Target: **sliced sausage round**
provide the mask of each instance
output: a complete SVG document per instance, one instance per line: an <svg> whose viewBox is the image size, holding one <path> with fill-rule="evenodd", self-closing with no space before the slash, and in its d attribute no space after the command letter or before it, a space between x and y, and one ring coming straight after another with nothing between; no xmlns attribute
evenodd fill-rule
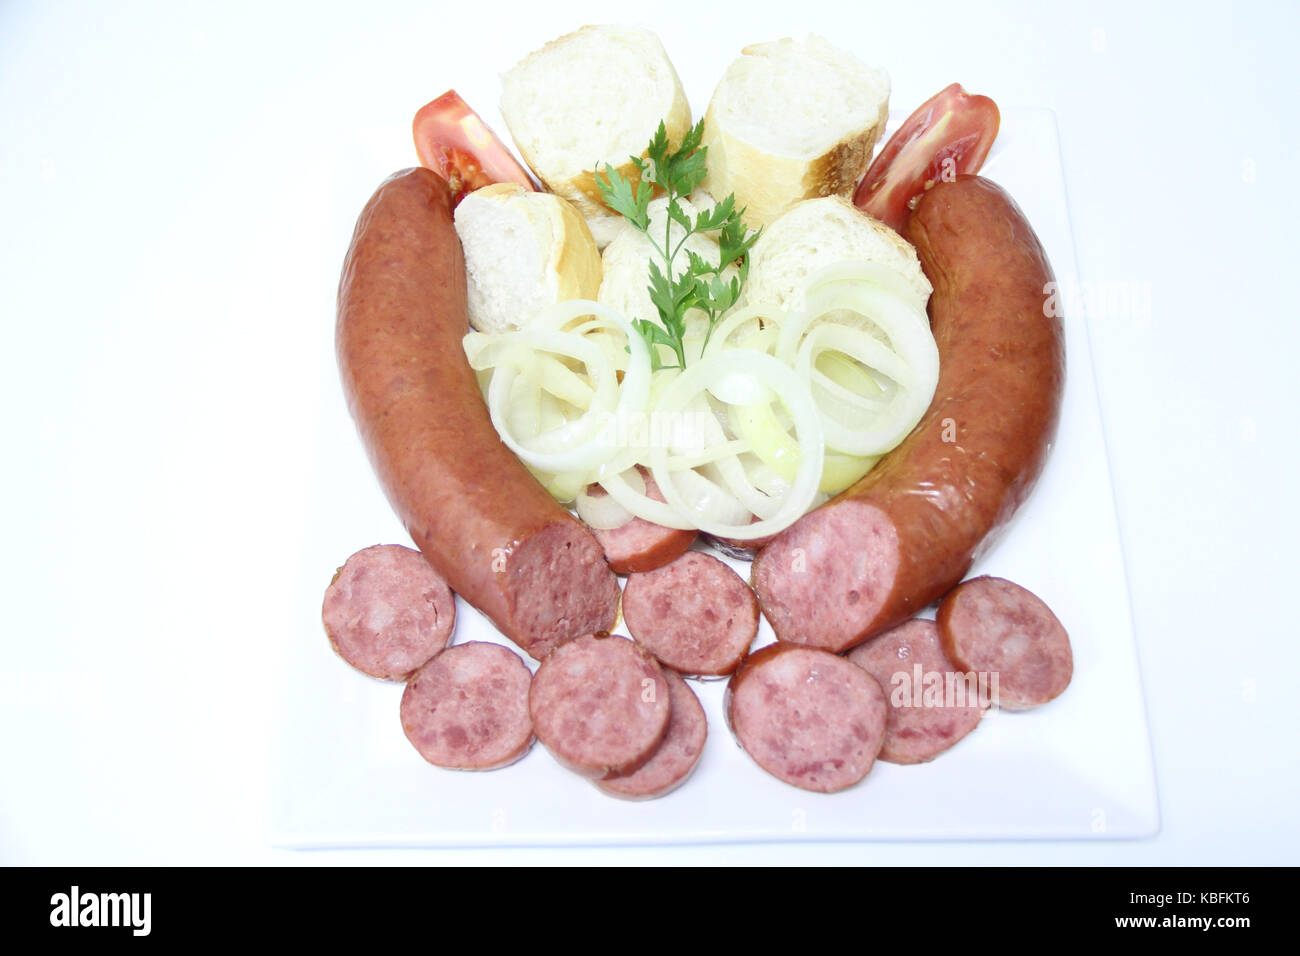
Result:
<svg viewBox="0 0 1300 956"><path fill-rule="evenodd" d="M982 694L977 676L973 684L957 672L943 650L935 622L914 618L849 651L846 658L866 670L880 685L889 703L884 742L878 758L887 762L910 764L929 761L954 745L977 726L987 705L987 683Z"/></svg>
<svg viewBox="0 0 1300 956"><path fill-rule="evenodd" d="M661 797L679 787L693 771L702 755L707 737L707 718L699 700L684 679L671 670L665 670L664 675L669 685L671 712L667 733L651 758L640 768L633 773L597 781L595 785L608 794L626 799L641 800Z"/></svg>
<svg viewBox="0 0 1300 956"><path fill-rule="evenodd" d="M817 792L835 792L856 784L870 771L884 738L887 715L886 697L873 676L844 658L816 649L778 642L756 652L743 661L728 685L725 705L728 723L741 746L765 771L794 786Z"/></svg>
<svg viewBox="0 0 1300 956"><path fill-rule="evenodd" d="M650 571L666 565L686 552L697 537L697 531L668 528L635 516L628 522L616 528L604 530L591 529L603 549L610 567L618 574ZM640 469L644 481L646 496L663 503L663 496L647 469ZM596 484L587 490L595 498L606 493Z"/></svg>
<svg viewBox="0 0 1300 956"><path fill-rule="evenodd" d="M325 593L321 617L331 645L342 658L358 670L378 679L401 681L448 645L455 624L454 596L444 580L418 551L398 545L376 545L357 552L337 571Z"/></svg>
<svg viewBox="0 0 1300 956"><path fill-rule="evenodd" d="M1028 590L1005 579L985 576L966 581L947 596L938 609L937 624L945 651L958 668L988 674L991 685L995 687L995 701L1002 709L1021 710L1045 704L1063 692L1073 676L1072 650L1066 630L1045 603Z"/></svg>
<svg viewBox="0 0 1300 956"><path fill-rule="evenodd" d="M623 613L630 635L664 664L680 673L696 675L720 675L732 673L757 634L759 614L756 596L744 580L718 558L692 550L661 569L629 576L624 592Z"/></svg>
<svg viewBox="0 0 1300 956"><path fill-rule="evenodd" d="M524 661L508 648L493 643L471 642L447 649L417 671L405 687L400 707L402 727L408 739L428 762L444 768L471 770L491 770L518 761L531 747L533 735L528 703L532 675Z"/></svg>
<svg viewBox="0 0 1300 956"><path fill-rule="evenodd" d="M557 647L541 664L534 677L530 695L530 711L537 736L559 762L580 775L595 778L634 772L651 758L667 732L672 701L664 671L650 654L625 637L602 634L575 639Z"/></svg>

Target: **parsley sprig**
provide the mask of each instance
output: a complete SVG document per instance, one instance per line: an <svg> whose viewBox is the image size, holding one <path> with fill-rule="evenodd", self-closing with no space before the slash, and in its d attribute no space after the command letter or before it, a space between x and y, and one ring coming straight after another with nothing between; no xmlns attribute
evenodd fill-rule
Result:
<svg viewBox="0 0 1300 956"><path fill-rule="evenodd" d="M633 325L648 344L653 368L685 368L686 314L692 309L700 309L709 317L705 346L719 318L736 303L748 275L748 252L762 231L748 232L742 220L744 210L736 211L733 193L710 210L700 211L692 220L679 201L694 191L705 178L707 147L702 146L703 119L688 132L674 151L662 121L647 148L646 158L630 157L641 175L635 183L608 164L596 179L603 201L645 235L664 264L652 260L649 265L649 296L659 315L660 323L643 318L633 318ZM715 264L683 246L692 234L718 231L719 259ZM658 186L668 198L662 245L652 227L648 208ZM677 357L677 365L663 365L658 346L668 346ZM687 259L685 268L674 278L674 264L684 249ZM672 234L673 222L682 228L682 236L674 243ZM724 280L723 271L736 264L737 272Z"/></svg>

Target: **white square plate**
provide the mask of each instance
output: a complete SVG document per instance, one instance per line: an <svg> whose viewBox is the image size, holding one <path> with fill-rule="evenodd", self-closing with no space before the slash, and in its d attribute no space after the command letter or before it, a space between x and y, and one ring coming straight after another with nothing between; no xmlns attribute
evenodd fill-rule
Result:
<svg viewBox="0 0 1300 956"><path fill-rule="evenodd" d="M791 788L761 771L731 739L720 710L725 681L693 682L711 721L707 748L693 778L666 798L641 804L614 800L558 766L540 745L513 767L489 773L459 773L431 767L407 744L397 716L402 687L370 680L351 670L332 653L319 624L320 597L335 568L353 551L378 542L409 542L372 476L339 390L332 351L322 345L314 488L310 488L300 583L300 623L284 646L271 839L276 845L296 847L461 846L696 843L793 840L1134 838L1158 830L1157 800L1124 573L1085 318L1066 313L1068 379L1058 441L1038 487L1001 543L971 571L1010 577L1043 597L1071 633L1075 659L1074 682L1061 698L1035 712L990 714L970 737L929 765L899 766L879 762L860 786L825 796ZM1033 223L1065 290L1078 287L1056 124L1049 110L1004 112L1000 138L983 172L1009 190ZM478 613L459 600L456 641L504 640ZM364 196L353 209L338 209L336 221L354 220ZM333 180L353 185L356 170L343 170ZM764 621L758 643L773 639ZM355 197L344 189L335 191L340 203Z"/></svg>

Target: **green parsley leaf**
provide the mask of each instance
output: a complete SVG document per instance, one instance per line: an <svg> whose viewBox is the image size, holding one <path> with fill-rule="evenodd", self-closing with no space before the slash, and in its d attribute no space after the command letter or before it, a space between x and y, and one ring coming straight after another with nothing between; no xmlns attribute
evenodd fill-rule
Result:
<svg viewBox="0 0 1300 956"><path fill-rule="evenodd" d="M665 123L661 121L655 135L650 142L647 148L647 155L651 167L649 171L650 181L667 191L669 187L666 172L669 165L668 158L668 151L669 143Z"/></svg>
<svg viewBox="0 0 1300 956"><path fill-rule="evenodd" d="M670 220L679 224L688 234L694 231L693 225L689 217L681 207L675 197L670 200L667 209L667 215Z"/></svg>
<svg viewBox="0 0 1300 956"><path fill-rule="evenodd" d="M597 174L596 180L603 202L630 221L643 232L648 228L649 220L647 209L653 194L653 186L643 179L634 185L614 167L605 164L603 178Z"/></svg>
<svg viewBox="0 0 1300 956"><path fill-rule="evenodd" d="M656 371L663 367L662 358L657 346L661 344L676 349L678 344L676 339L660 326L650 321L642 319L635 319L632 324L645 340L649 349L652 371Z"/></svg>
<svg viewBox="0 0 1300 956"><path fill-rule="evenodd" d="M707 210L700 212L694 225L694 232L706 232L720 229L732 217L734 209L734 195L730 195L711 210Z"/></svg>
<svg viewBox="0 0 1300 956"><path fill-rule="evenodd" d="M648 292L660 322L636 316L632 323L649 347L653 369L685 367L686 314L693 309L703 310L709 321L706 343L721 315L735 305L748 275L748 254L760 233L749 233L743 222L744 211L736 212L734 195L729 195L710 210L699 212L693 221L679 202L700 186L707 174L707 147L703 146L703 119L688 131L674 150L661 121L642 158L629 157L640 175L636 184L607 164L596 178L603 202L647 236L662 262L650 261ZM691 234L717 232L720 256L716 266L688 248L686 267L680 271L673 266ZM648 205L657 188L667 195L665 228L661 237L651 236ZM677 357L677 366L664 366L660 346L670 348ZM674 244L672 226L675 222L683 234ZM734 264L737 273L724 280L722 273Z"/></svg>

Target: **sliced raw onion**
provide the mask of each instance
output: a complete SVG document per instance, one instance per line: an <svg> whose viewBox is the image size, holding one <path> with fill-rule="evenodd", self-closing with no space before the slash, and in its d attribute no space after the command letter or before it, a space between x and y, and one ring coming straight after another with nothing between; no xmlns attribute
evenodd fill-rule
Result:
<svg viewBox="0 0 1300 956"><path fill-rule="evenodd" d="M869 262L839 264L814 274L805 286L806 311L783 323L776 356L793 366L807 383L823 421L827 448L855 458L875 458L894 448L915 426L931 403L938 378L939 356L924 312L915 305L915 293L903 297L891 272ZM845 315L861 320L850 325L841 320Z"/></svg>
<svg viewBox="0 0 1300 956"><path fill-rule="evenodd" d="M913 428L931 401L938 373L938 357L921 300L900 276L874 263L838 263L810 277L804 287L805 310L791 315L759 306L737 309L722 319L704 342L707 329L694 322L683 345L688 367L652 370L646 342L623 316L595 302L577 299L544 309L526 329L494 335L474 332L465 337L465 353L478 376L495 427L504 441L559 501L573 501L580 516L593 528L610 530L638 517L670 528L699 529L729 539L752 540L780 532L809 510L860 479ZM650 468L666 501L649 498L638 465Z"/></svg>
<svg viewBox="0 0 1300 956"><path fill-rule="evenodd" d="M686 516L672 505L654 499L645 494L643 485L639 491L632 487L626 479L626 473L610 474L600 480L600 484L610 495L633 515L662 526L683 530L690 530L696 527Z"/></svg>
<svg viewBox="0 0 1300 956"><path fill-rule="evenodd" d="M494 369L486 396L492 420L504 443L534 471L557 475L564 473L594 473L611 458L636 417L646 415L650 389L650 364L646 343L621 314L592 300L569 300L544 309L529 327L515 332L492 334L472 332L465 337L466 356L474 370ZM587 335L604 329L619 332L628 351L621 356ZM560 403L547 405L548 416L540 411L543 398L550 395ZM564 362L567 358L586 369L585 379ZM577 411L577 415L562 414L566 408ZM556 411L564 422L556 424ZM565 330L579 319L578 327Z"/></svg>
<svg viewBox="0 0 1300 956"><path fill-rule="evenodd" d="M925 316L926 296L920 294L896 271L878 263L865 260L847 260L826 267L808 277L805 283L806 291L840 282L865 283L878 287L917 309L928 326L928 320Z"/></svg>
<svg viewBox="0 0 1300 956"><path fill-rule="evenodd" d="M690 408L695 399L724 377L736 374L738 369L772 392L788 411L794 421L800 457L793 481L771 516L751 523L739 520L740 514L720 493L706 493L702 481L717 489L717 484L691 470L671 471L667 464L669 453L680 451L660 444L650 450L650 464L654 477L668 503L701 530L717 536L745 540L764 537L782 530L806 512L818 490L824 449L821 422L805 383L788 367L769 354L739 349L724 349L706 355L667 385L657 404L658 413L681 413Z"/></svg>
<svg viewBox="0 0 1300 956"><path fill-rule="evenodd" d="M586 486L575 496L575 509L579 517L590 527L597 530L610 530L621 527L634 519L635 515L624 507L614 498L607 493L594 496L590 494L590 486Z"/></svg>
<svg viewBox="0 0 1300 956"><path fill-rule="evenodd" d="M878 463L879 457L866 457L850 456L828 451L825 457L819 491L833 495L850 487L867 474Z"/></svg>

